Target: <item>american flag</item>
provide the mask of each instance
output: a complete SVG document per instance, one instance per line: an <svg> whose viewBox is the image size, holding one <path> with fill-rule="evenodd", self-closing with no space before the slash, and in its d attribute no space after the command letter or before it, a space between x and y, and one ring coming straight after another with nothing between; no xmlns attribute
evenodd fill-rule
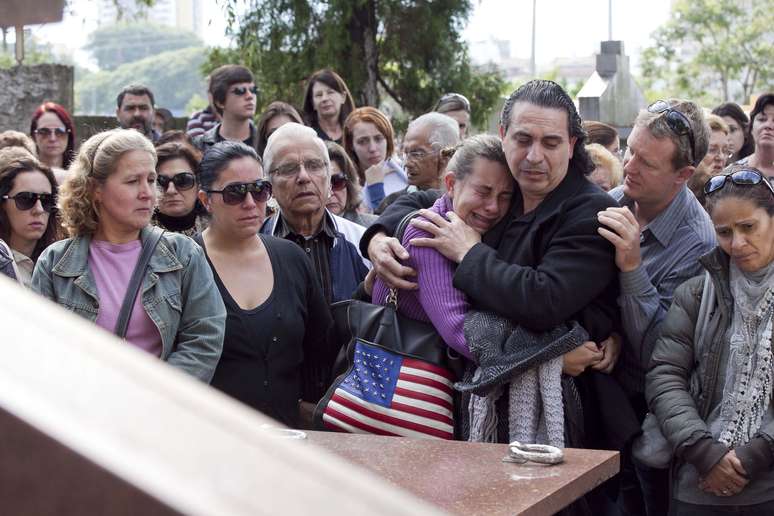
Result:
<svg viewBox="0 0 774 516"><path fill-rule="evenodd" d="M340 382L324 410L322 420L328 429L352 433L363 433L394 436L453 439L453 410L452 392L453 379L449 371L424 361L403 357L358 339L355 344L354 365Z"/></svg>

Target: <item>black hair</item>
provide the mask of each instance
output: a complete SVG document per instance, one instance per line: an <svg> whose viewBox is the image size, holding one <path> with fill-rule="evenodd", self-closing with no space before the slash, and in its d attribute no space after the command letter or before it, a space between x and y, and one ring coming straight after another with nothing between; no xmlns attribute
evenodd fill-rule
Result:
<svg viewBox="0 0 774 516"><path fill-rule="evenodd" d="M756 206L765 210L769 216L774 216L774 195L767 185L762 183L755 185L738 185L727 179L725 185L718 190L706 195L705 205L708 213L712 214L713 210L718 202L723 199L731 197L750 201ZM729 175L742 170L753 170L761 174L763 181L769 181L764 174L755 168L743 165L733 165L726 168L723 172L724 175Z"/></svg>
<svg viewBox="0 0 774 516"><path fill-rule="evenodd" d="M344 96L344 102L341 108L339 116L339 124L343 127L348 116L355 108L352 96L343 78L331 69L322 69L313 73L307 81L303 107L304 115L309 126L314 127L319 125L318 117L313 105L313 88L315 83L319 82L331 88Z"/></svg>
<svg viewBox="0 0 774 516"><path fill-rule="evenodd" d="M586 134L583 128L581 119L571 98L559 84L548 80L536 79L528 82L514 91L506 101L502 111L500 123L504 133L508 132L513 106L519 102L527 102L541 107L562 110L567 113L568 121L568 133L570 138L577 137L569 164L569 169L577 170L584 175L590 174L595 167L585 148Z"/></svg>
<svg viewBox="0 0 774 516"><path fill-rule="evenodd" d="M124 98L126 94L130 94L136 96L140 96L144 95L148 96L153 109L155 106L155 101L154 96L151 90L147 87L143 85L137 84L132 84L124 87L119 93L116 98L117 106L120 109L122 105Z"/></svg>
<svg viewBox="0 0 774 516"><path fill-rule="evenodd" d="M748 156L754 152L754 143L749 133L750 124L750 120L738 104L731 102L726 102L718 106L712 110L712 114L722 117L729 117L735 120L740 127L744 136L744 141L740 150L732 159L737 160Z"/></svg>
<svg viewBox="0 0 774 516"><path fill-rule="evenodd" d="M231 161L245 157L255 159L259 164L263 164L260 158L256 153L255 149L241 142L236 141L224 140L213 145L205 152L197 171L197 181L201 190L209 190L218 177L219 173L226 168Z"/></svg>
<svg viewBox="0 0 774 516"><path fill-rule="evenodd" d="M774 105L774 93L768 93L760 95L757 99L756 102L750 114L750 123L748 129L748 133L752 139L752 128L755 119L759 114L763 112L768 105Z"/></svg>

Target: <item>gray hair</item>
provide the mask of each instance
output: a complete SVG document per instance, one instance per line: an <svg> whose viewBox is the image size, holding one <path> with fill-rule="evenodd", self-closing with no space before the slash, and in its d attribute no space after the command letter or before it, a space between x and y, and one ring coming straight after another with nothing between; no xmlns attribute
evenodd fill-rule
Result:
<svg viewBox="0 0 774 516"><path fill-rule="evenodd" d="M434 150L440 150L457 145L460 141L459 136L459 127L458 122L446 115L435 112L432 112L421 115L409 124L408 129L416 128L422 126L426 126L430 127L429 141L431 146Z"/></svg>
<svg viewBox="0 0 774 516"><path fill-rule="evenodd" d="M686 136L680 136L671 129L662 113L652 113L646 110L640 111L635 121L635 125L649 130L652 135L658 139L669 138L675 145L676 149L672 159L672 164L675 170L691 165L700 163L707 153L709 145L710 129L701 107L692 102L678 99L670 99L665 101L675 110L683 114L690 123L693 134L694 144L694 149L690 149L690 138Z"/></svg>
<svg viewBox="0 0 774 516"><path fill-rule="evenodd" d="M267 142L263 157L263 161L266 173L271 181L271 173L276 150L280 143L286 140L298 141L306 139L311 139L318 148L321 157L325 163L328 177L330 174L330 160L327 148L323 140L318 137L314 129L294 122L281 125L270 137Z"/></svg>
<svg viewBox="0 0 774 516"><path fill-rule="evenodd" d="M474 163L477 158L481 158L501 164L508 170L508 164L502 146L502 142L500 138L496 136L487 134L482 134L466 138L454 153L446 168L453 173L456 180L463 180L472 173Z"/></svg>

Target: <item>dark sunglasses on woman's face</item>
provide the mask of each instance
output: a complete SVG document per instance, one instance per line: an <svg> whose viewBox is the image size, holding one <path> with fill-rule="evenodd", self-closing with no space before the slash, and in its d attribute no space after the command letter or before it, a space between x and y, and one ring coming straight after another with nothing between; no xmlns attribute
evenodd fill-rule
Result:
<svg viewBox="0 0 774 516"><path fill-rule="evenodd" d="M337 191L342 190L346 188L348 183L347 177L343 174L335 174L331 176L331 186L332 190Z"/></svg>
<svg viewBox="0 0 774 516"><path fill-rule="evenodd" d="M54 135L58 138L64 137L69 131L65 128L58 127L56 128L38 128L34 131L36 135L44 138L48 138Z"/></svg>
<svg viewBox="0 0 774 516"><path fill-rule="evenodd" d="M709 195L723 188L729 180L736 185L745 186L755 186L763 182L774 196L774 186L761 173L756 170L748 169L742 169L730 174L713 176L705 183L704 190L705 194Z"/></svg>
<svg viewBox="0 0 774 516"><path fill-rule="evenodd" d="M161 187L162 191L166 191L170 183L173 183L177 190L188 190L194 187L196 183L195 175L187 171L182 173L178 173L171 177L160 175L157 178L157 184Z"/></svg>
<svg viewBox="0 0 774 516"><path fill-rule="evenodd" d="M235 87L230 91L234 94L238 96L244 96L248 91L252 93L253 95L257 95L258 91L258 90L257 86L253 86L249 88L245 87Z"/></svg>
<svg viewBox="0 0 774 516"><path fill-rule="evenodd" d="M237 205L243 203L248 193L250 194L255 202L264 202L268 200L272 192L272 185L267 181L263 180L259 180L252 183L245 183L231 184L225 187L221 190L207 190L208 194L218 193L222 195L224 203L230 205Z"/></svg>
<svg viewBox="0 0 774 516"><path fill-rule="evenodd" d="M49 193L20 192L13 196L4 195L1 199L6 200L13 199L17 209L24 211L32 209L38 200L40 200L43 210L49 213L51 212L55 205L56 199L54 195Z"/></svg>

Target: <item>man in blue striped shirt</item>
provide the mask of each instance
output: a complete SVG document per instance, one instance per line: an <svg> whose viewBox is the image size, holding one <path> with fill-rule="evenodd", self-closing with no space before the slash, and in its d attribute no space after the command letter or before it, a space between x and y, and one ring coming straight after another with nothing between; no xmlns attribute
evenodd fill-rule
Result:
<svg viewBox="0 0 774 516"><path fill-rule="evenodd" d="M700 273L699 258L716 246L714 229L709 217L687 186L687 182L708 150L709 129L700 107L691 102L671 100L657 102L639 114L627 142L631 158L624 167L626 177L623 185L609 192L620 204L621 208L611 208L599 213L599 233L615 246L621 291L619 299L623 328L626 339L616 371L616 376L626 390L639 417L643 419L647 409L644 397L644 378L661 324L671 304L674 291L681 283ZM649 485L643 484L645 502L649 505L658 500L668 501L667 477L663 475L655 492L647 492Z"/></svg>

